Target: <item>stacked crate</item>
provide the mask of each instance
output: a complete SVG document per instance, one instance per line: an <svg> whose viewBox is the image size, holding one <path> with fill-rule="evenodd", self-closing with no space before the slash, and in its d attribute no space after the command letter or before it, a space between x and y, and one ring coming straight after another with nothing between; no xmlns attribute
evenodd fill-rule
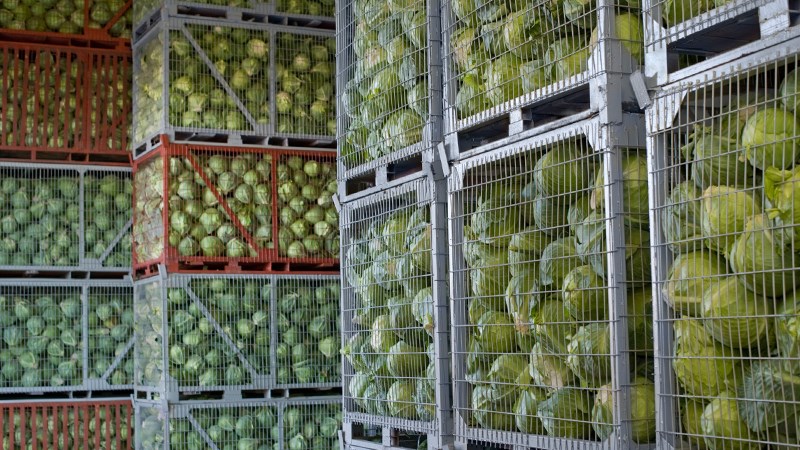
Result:
<svg viewBox="0 0 800 450"><path fill-rule="evenodd" d="M133 409L129 398L133 385L133 286L130 278L131 264L132 185L129 144L132 75L130 3L115 1L81 0L61 2L5 2L0 13L0 95L2 127L0 131L0 242L0 304L3 338L0 344L0 445L4 448L71 448L76 447L133 448Z"/></svg>
<svg viewBox="0 0 800 450"><path fill-rule="evenodd" d="M138 448L335 448L341 426L339 298L339 215L334 199L338 192L335 161L334 37L325 2L305 1L273 4L250 1L220 6L218 2L141 2L133 4L137 24L134 35L133 214L134 325L136 330L134 391Z"/></svg>

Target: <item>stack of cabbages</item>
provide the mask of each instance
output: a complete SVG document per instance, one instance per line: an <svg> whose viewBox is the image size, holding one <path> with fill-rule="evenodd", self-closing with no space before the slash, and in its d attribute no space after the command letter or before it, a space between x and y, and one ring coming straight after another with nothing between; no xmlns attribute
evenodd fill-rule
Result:
<svg viewBox="0 0 800 450"><path fill-rule="evenodd" d="M428 120L429 89L428 84L427 2L420 0L411 2L372 0L358 0L353 3L353 22L354 34L351 55L353 60L348 70L350 77L341 99L346 115L346 127L340 153L346 166L350 168L421 142L424 125Z"/></svg>
<svg viewBox="0 0 800 450"><path fill-rule="evenodd" d="M123 173L88 172L84 178L83 221L81 217L81 179L77 172L30 170L5 168L0 171L2 178L0 185L0 265L11 266L77 266L81 263L80 246L81 222L84 228L84 258L99 261L106 251L110 251L106 259L100 261L100 265L107 267L130 267L131 238L123 234L118 242L114 240L125 228L130 220L130 199L132 195L132 185L129 176Z"/></svg>
<svg viewBox="0 0 800 450"><path fill-rule="evenodd" d="M211 388L223 386L241 386L252 382L252 374L268 375L270 367L270 318L271 286L267 280L246 280L239 278L199 278L191 281L186 288L168 287L166 299L162 298L161 283L150 283L143 286L135 303L138 365L136 378L141 386L162 387L165 375L176 382L179 389L190 387ZM165 372L162 357L167 354L168 367ZM162 326L164 313L167 315L167 331Z"/></svg>
<svg viewBox="0 0 800 450"><path fill-rule="evenodd" d="M347 388L346 396L354 399L361 412L378 416L433 421L435 409L435 379L433 342L432 338L435 329L434 306L431 284L431 238L430 209L426 207L406 207L389 214L384 214L359 224L359 231L353 243L347 250L344 266L349 296L355 296L349 324L345 324L347 342L342 351L352 368L353 374L345 380Z"/></svg>
<svg viewBox="0 0 800 450"><path fill-rule="evenodd" d="M546 149L533 166L528 165L462 192L465 211L463 253L468 270L460 274L465 283L467 299L455 299L454 307L466 309L467 324L457 324L466 337L467 351L456 364L466 364L466 381L470 387L468 424L476 427L576 439L608 439L620 421L613 417L612 355L616 350L611 347L612 318L609 308L606 221L602 157L578 140L561 142ZM652 320L648 218L647 166L643 151L624 151L621 158L625 248L614 253L624 259L627 288L627 326L631 387L632 440L643 444L655 439L655 393L652 378Z"/></svg>
<svg viewBox="0 0 800 450"><path fill-rule="evenodd" d="M548 2L529 0L494 0L486 2L469 0L451 0L452 22L449 41L453 77L450 81L457 84L457 93L454 104L459 119L468 117L521 96L553 84L564 81L587 70L601 71L601 66L590 67L589 58L598 41L596 1L590 0L560 0ZM638 1L621 1L616 12L616 33L634 65L643 63L643 34Z"/></svg>
<svg viewBox="0 0 800 450"><path fill-rule="evenodd" d="M312 279L289 279L279 279L277 290L277 304L278 308L277 325L279 340L276 346L277 370L277 382L282 385L293 384L325 384L339 382L341 378L340 340L340 282L320 283Z"/></svg>
<svg viewBox="0 0 800 450"><path fill-rule="evenodd" d="M55 407L45 406L29 406L21 407L17 404L3 411L4 420L0 428L0 442L4 448L53 448L62 449L93 446L97 438L108 446L101 445L95 448L107 450L129 448L133 448L133 436L128 426L134 420L130 405L119 407L115 404L109 405L101 401L96 402L79 402ZM10 442L13 437L14 445Z"/></svg>
<svg viewBox="0 0 800 450"><path fill-rule="evenodd" d="M779 83L782 73L768 75L775 78L777 91L760 90L752 95L742 94L695 129L680 154L685 162L673 170L676 180L687 180L673 185L661 214L663 234L674 256L663 291L674 313L674 342L672 366L681 394L681 419L687 439L704 448L759 449L763 441L798 445L800 413L800 380L798 320L800 309L796 291L800 281L800 256L796 254L800 227L800 182L800 121L797 116L797 71L792 71ZM735 80L742 87L751 80Z"/></svg>
<svg viewBox="0 0 800 450"><path fill-rule="evenodd" d="M133 292L131 287L125 288L91 288L88 297L89 305L88 326L88 350L89 378L103 379L111 386L132 385L134 373L134 360L131 346L133 338L134 327ZM79 371L81 365L77 365Z"/></svg>
<svg viewBox="0 0 800 450"><path fill-rule="evenodd" d="M178 128L205 129L217 132L252 130L254 126L240 109L239 101L257 126L265 126L270 123L269 73L270 49L269 30L188 24L186 28L235 97L229 95L228 91L212 73L212 69L182 31L162 31L142 44L135 67L134 83L137 94L134 139L138 143L157 135L166 125ZM169 61L165 61L163 39L169 39ZM168 111L163 110L163 96L167 96ZM164 70L168 70L168 85L164 86Z"/></svg>
<svg viewBox="0 0 800 450"><path fill-rule="evenodd" d="M30 1L4 0L0 5L0 27L15 30L26 30L42 32L53 32L73 34L83 34L85 28L102 29L118 14L123 11L126 4L125 0L46 0ZM130 8L107 30L112 37L130 38L132 19ZM85 21L88 8L88 25Z"/></svg>
<svg viewBox="0 0 800 450"><path fill-rule="evenodd" d="M277 92L275 102L277 114L276 132L281 135L290 134L336 136L336 115L334 90L336 43L335 38L289 33L277 33L276 38L277 45L276 54L276 78Z"/></svg>
<svg viewBox="0 0 800 450"><path fill-rule="evenodd" d="M338 448L338 432L341 427L342 414L340 405L290 405L283 408L272 406L243 406L193 407L190 413L197 425L186 419L168 419L169 443L164 443L164 418L161 411L155 408L142 408L136 432L143 449L158 450L166 447L177 449L197 449L209 447L204 435L220 448L243 450L276 449L295 450L333 450ZM281 443L281 431L285 440ZM283 413L283 420L278 419Z"/></svg>

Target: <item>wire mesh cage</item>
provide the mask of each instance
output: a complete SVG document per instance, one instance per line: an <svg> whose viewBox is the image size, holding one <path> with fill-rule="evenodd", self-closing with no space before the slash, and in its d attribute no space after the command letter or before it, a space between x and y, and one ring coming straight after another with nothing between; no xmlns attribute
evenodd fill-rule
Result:
<svg viewBox="0 0 800 450"><path fill-rule="evenodd" d="M142 450L171 449L193 449L206 448L214 450L229 448L256 448L289 449L306 448L318 450L339 449L338 432L341 426L341 399L337 397L310 397L310 398L231 401L202 401L165 405L158 403L136 403L136 448Z"/></svg>
<svg viewBox="0 0 800 450"><path fill-rule="evenodd" d="M454 165L450 181L451 293L453 311L454 407L457 442L481 442L530 448L604 448L617 444L623 449L655 442L655 411L646 157L644 150L644 125L642 116L630 116L621 128L604 127L592 119Z"/></svg>
<svg viewBox="0 0 800 450"><path fill-rule="evenodd" d="M0 447L9 449L24 448L84 448L133 449L134 442L133 431L134 411L130 399L90 399L92 400L37 401L5 401L0 403Z"/></svg>
<svg viewBox="0 0 800 450"><path fill-rule="evenodd" d="M425 432L444 440L451 433L446 411L450 409L449 378L448 310L445 287L446 265L444 202L443 184L438 195L433 180L422 177L390 190L343 205L343 231L344 245L342 322L343 332L345 420L354 422L394 427L410 431Z"/></svg>
<svg viewBox="0 0 800 450"><path fill-rule="evenodd" d="M237 18L241 18L241 13L267 13L270 2L247 0L222 1L216 0L193 0L189 1L171 0L137 0L133 2L133 23L136 24L137 32L143 22L155 16L160 15L160 10L165 8L178 13L184 13L208 17L226 17L225 12L240 12Z"/></svg>
<svg viewBox="0 0 800 450"><path fill-rule="evenodd" d="M588 82L598 75L607 72L630 73L643 63L642 28L639 3L623 1L514 1L510 2L450 0L443 2L443 18L445 58L445 134L449 135L487 124L535 103L555 102L557 98L569 93L566 103L546 114L570 114L580 102L597 108L574 93L577 89L588 97L599 96L601 91L590 92ZM608 98L607 102L620 102L620 98Z"/></svg>
<svg viewBox="0 0 800 450"><path fill-rule="evenodd" d="M433 148L441 141L442 106L441 101L441 26L438 0L422 0L406 2L386 2L360 0L341 3L338 8L337 30L338 50L337 56L338 102L341 112L338 117L338 149L341 161L339 179L348 179L387 164L412 160L433 160Z"/></svg>
<svg viewBox="0 0 800 450"><path fill-rule="evenodd" d="M1 116L3 125L0 132L3 148L0 154L3 158L66 160L74 162L129 162L127 130L131 119L131 57L129 49L75 47L67 45L35 44L3 41L0 45L0 95L3 106Z"/></svg>
<svg viewBox="0 0 800 450"><path fill-rule="evenodd" d="M333 387L340 384L338 351L340 343L332 337L337 331L339 301L335 296L340 286L335 276L304 277L300 276L270 276L166 275L136 283L135 301L136 337L136 389L166 400L173 400L183 393L222 391L230 395L241 396L241 390L257 390L298 387L308 388Z"/></svg>
<svg viewBox="0 0 800 450"><path fill-rule="evenodd" d="M132 387L133 368L129 350L133 344L133 294L131 281L76 281L39 279L35 283L29 280L5 279L0 290L0 308L2 312L3 338L0 344L0 393L74 392L100 390L124 390Z"/></svg>
<svg viewBox="0 0 800 450"><path fill-rule="evenodd" d="M797 210L793 200L800 144L800 123L796 115L797 42L769 50L699 77L684 86L670 86L657 98L648 114L649 145L653 150L650 160L655 307L656 356L662 375L657 387L661 437L672 446L684 442L709 448L797 448L796 425L800 404L797 398L794 325L798 316L796 293L799 262L795 243Z"/></svg>
<svg viewBox="0 0 800 450"><path fill-rule="evenodd" d="M21 7L15 3L8 2L3 5L4 13L0 18L0 27L5 32L12 32L28 38L35 36L81 35L93 39L113 39L126 40L131 38L131 1L113 0L70 0L63 2L34 2Z"/></svg>
<svg viewBox="0 0 800 450"><path fill-rule="evenodd" d="M288 264L314 269L336 266L338 259L338 214L331 199L336 189L333 159L334 152L274 150L252 148L170 144L164 140L158 150L135 162L134 223L134 270L152 276L158 264L166 264L170 272L198 270L208 268L231 272L242 271L285 271Z"/></svg>
<svg viewBox="0 0 800 450"><path fill-rule="evenodd" d="M129 169L108 167L56 165L0 162L0 240L0 271L26 271L73 272L79 271L118 272L127 273L131 267L130 212L131 182Z"/></svg>

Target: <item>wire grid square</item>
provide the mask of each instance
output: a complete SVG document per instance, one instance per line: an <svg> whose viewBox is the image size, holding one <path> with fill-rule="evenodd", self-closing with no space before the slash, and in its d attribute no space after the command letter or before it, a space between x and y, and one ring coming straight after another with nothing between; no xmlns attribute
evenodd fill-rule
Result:
<svg viewBox="0 0 800 450"><path fill-rule="evenodd" d="M111 386L129 388L133 386L134 368L134 322L133 289L132 283L126 285L88 288L88 335L86 341L88 345L88 378L101 380Z"/></svg>
<svg viewBox="0 0 800 450"><path fill-rule="evenodd" d="M397 427L407 430L435 432L437 428L437 362L446 355L437 355L434 341L442 325L439 321L440 301L434 297L434 257L432 250L438 243L433 241L432 215L436 214L432 185L425 177L369 198L343 206L346 216L343 230L344 244L342 317L343 333L345 415L348 421Z"/></svg>
<svg viewBox="0 0 800 450"><path fill-rule="evenodd" d="M344 83L339 86L339 104L343 111L339 116L339 152L345 171L353 174L391 162L403 160L432 149L441 138L441 74L439 5L437 1L416 0L409 2L382 2L370 0L358 0L340 6L340 23L337 29L339 74Z"/></svg>
<svg viewBox="0 0 800 450"><path fill-rule="evenodd" d="M590 79L610 69L598 49L598 42L619 55L618 63L623 71L631 72L644 63L640 6L637 2L618 1L558 2L521 0L508 3L488 1L472 3L462 0L443 2L444 13L446 126L445 133L450 134L484 123L518 108L553 97L587 84ZM611 17L604 26L605 15ZM609 103L620 99L608 98Z"/></svg>
<svg viewBox="0 0 800 450"><path fill-rule="evenodd" d="M277 135L288 135L336 137L335 70L336 41L334 35L316 35L285 32L277 32L275 36L276 91L275 100L277 119L275 130Z"/></svg>
<svg viewBox="0 0 800 450"><path fill-rule="evenodd" d="M661 437L670 445L726 446L732 448L797 447L796 422L800 408L795 381L797 370L794 326L798 316L795 291L799 283L794 194L800 143L800 122L796 116L796 47L788 46L776 52L763 52L756 58L696 78L691 85L671 87L655 101L649 116L649 146L654 149L650 162L655 271L657 360L664 373L657 387Z"/></svg>
<svg viewBox="0 0 800 450"><path fill-rule="evenodd" d="M577 445L599 448L613 444L613 435L632 446L655 442L655 411L648 217L647 161L643 150L607 146L599 137L605 133L597 122L589 121L456 164L450 181L451 275L453 318L454 393L457 441L555 448Z"/></svg>

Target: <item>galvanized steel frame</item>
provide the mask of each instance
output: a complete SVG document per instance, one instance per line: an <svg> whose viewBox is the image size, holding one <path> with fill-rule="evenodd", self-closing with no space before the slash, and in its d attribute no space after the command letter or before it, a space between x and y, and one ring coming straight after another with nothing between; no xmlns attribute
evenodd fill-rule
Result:
<svg viewBox="0 0 800 450"><path fill-rule="evenodd" d="M424 202L430 203L432 232L431 239L431 270L434 305L434 344L436 388L435 393L435 417L433 421L411 420L379 416L348 411L348 400L344 399L344 444L346 448L354 447L379 448L385 450L392 448L390 430L397 429L427 434L429 445L436 449L443 449L452 444L453 432L452 387L451 380L450 321L447 266L447 242L446 181L436 180L426 174L418 174L391 188L358 199L342 205L340 213L341 244L344 249L351 243L349 230L354 211L386 200L416 193L418 205ZM383 442L379 447L353 437L352 426L355 422L376 425L384 428ZM352 311L346 311L345 304L355 301L346 297L348 284L346 277L342 277L342 332L347 331L352 318ZM346 358L342 358L343 369L342 373L343 379L354 372ZM343 256L343 272L348 264Z"/></svg>
<svg viewBox="0 0 800 450"><path fill-rule="evenodd" d="M89 312L89 296L92 290L100 288L130 288L133 296L133 283L129 276L119 280L30 279L4 279L1 284L3 288L55 288L80 289L82 310L81 317L82 375L83 383L79 385L62 386L58 387L44 386L28 388L20 387L0 388L0 393L10 393L17 394L71 392L69 393L100 391L130 391L134 384L115 385L109 384L107 379L127 356L131 356L135 339L132 329L127 342L125 353L116 356L114 360L102 378L89 378L89 364L90 352L88 344L90 327L88 322ZM133 301L131 297L131 308L133 308Z"/></svg>
<svg viewBox="0 0 800 450"><path fill-rule="evenodd" d="M463 226L463 206L453 197L463 189L464 177L467 171L535 149L539 149L557 142L583 136L596 152L603 152L604 180L614 180L606 183L604 195L607 200L605 209L607 262L610 277L607 281L611 335L610 350L614 399L614 425L620 432L604 442L587 441L470 427L459 413L459 409L469 408L469 395L465 380L466 331L463 325L468 323L465 311L454 306L451 310L452 318L454 419L456 434L456 445L459 450L466 450L469 443L476 441L502 445L518 450L533 448L563 449L582 448L589 450L624 450L650 447L636 444L631 438L630 393L630 366L628 354L626 272L624 252L618 251L625 248L623 196L622 191L621 148L644 148L644 117L640 114L623 114L616 124L607 124L599 117L578 122L454 164L448 185L450 261L450 298L455 299L469 298L468 289L463 279L456 275L464 273L466 266L460 243L464 243Z"/></svg>

